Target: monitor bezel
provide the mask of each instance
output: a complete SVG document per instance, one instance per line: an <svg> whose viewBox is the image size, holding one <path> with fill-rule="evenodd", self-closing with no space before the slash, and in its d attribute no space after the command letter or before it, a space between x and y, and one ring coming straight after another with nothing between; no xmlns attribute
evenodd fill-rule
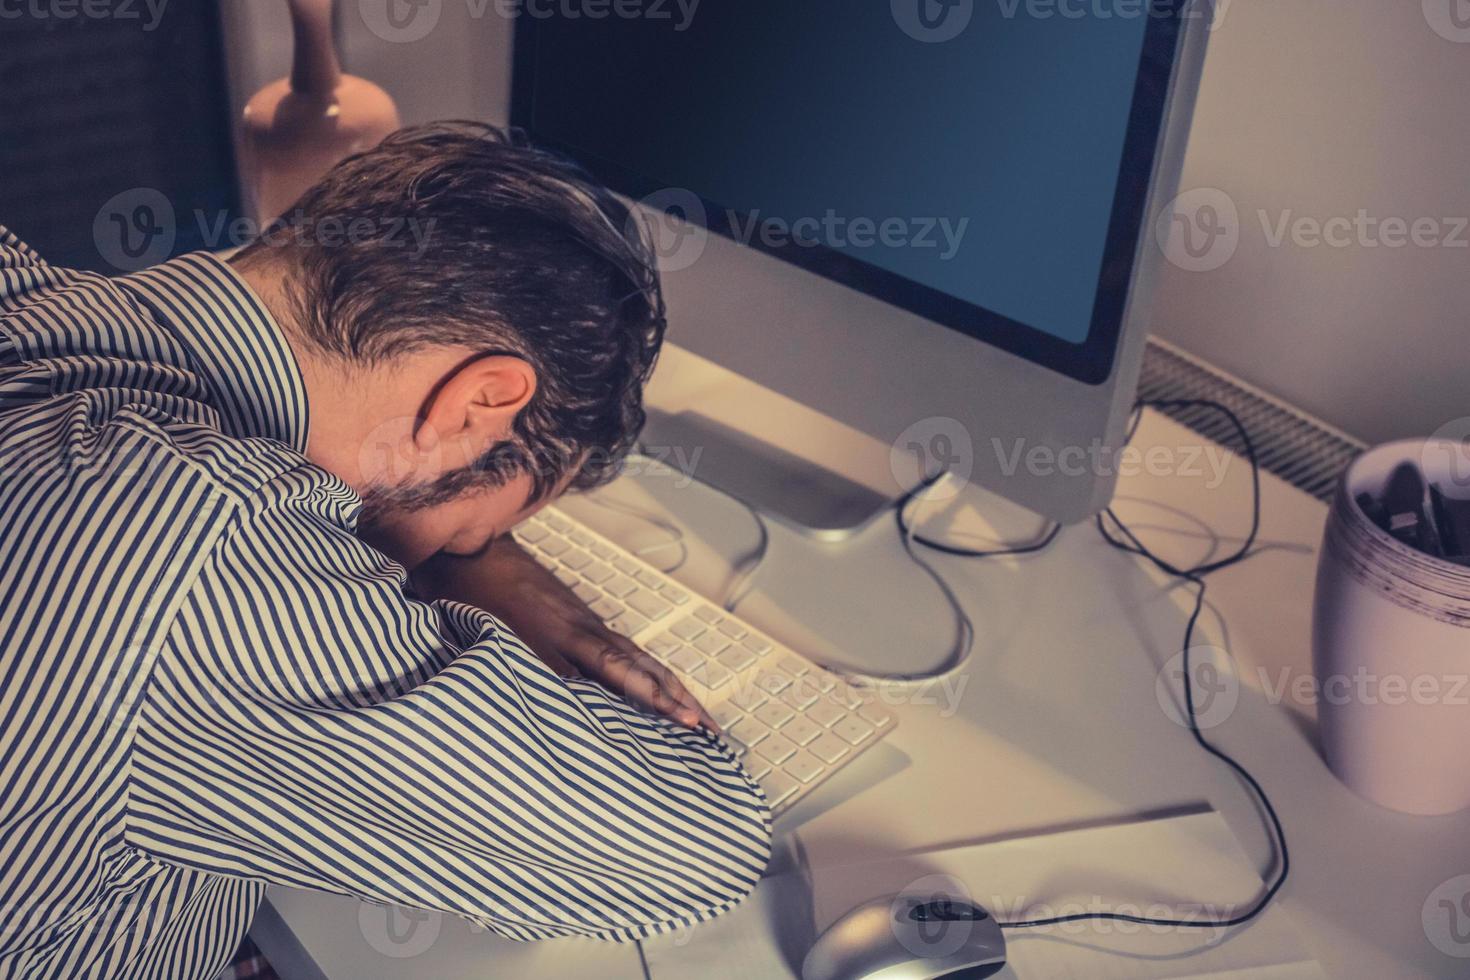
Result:
<svg viewBox="0 0 1470 980"><path fill-rule="evenodd" d="M1085 384L1098 385L1108 382L1115 368L1139 247L1152 222L1145 212L1166 117L1184 19L1195 14L1208 16L1209 6L1169 0L1150 0L1146 25L1088 335L1075 343L821 244L782 242L780 236L749 234L750 214L700 196L703 214L690 215L710 231L720 235ZM542 37L543 18L519 17L515 28L512 64L511 126L524 132L533 142L571 157L615 191L636 201L669 188L668 184L590 152L538 132L533 119L538 44ZM747 232L738 236L730 220L732 212Z"/></svg>

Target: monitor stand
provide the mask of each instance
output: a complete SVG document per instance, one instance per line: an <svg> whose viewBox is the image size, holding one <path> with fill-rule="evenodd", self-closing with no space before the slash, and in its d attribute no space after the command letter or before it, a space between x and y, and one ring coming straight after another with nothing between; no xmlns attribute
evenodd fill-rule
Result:
<svg viewBox="0 0 1470 980"><path fill-rule="evenodd" d="M641 442L649 455L680 472L737 498L800 533L828 541L847 539L889 511L908 487L899 484L887 445L673 344L667 344L645 398L649 419Z"/></svg>

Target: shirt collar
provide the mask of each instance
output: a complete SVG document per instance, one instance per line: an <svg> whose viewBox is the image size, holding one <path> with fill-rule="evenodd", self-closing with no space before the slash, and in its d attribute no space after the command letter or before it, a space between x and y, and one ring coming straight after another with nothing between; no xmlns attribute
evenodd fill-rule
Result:
<svg viewBox="0 0 1470 980"><path fill-rule="evenodd" d="M301 371L283 331L255 292L227 263L207 252L195 252L116 280L148 306L157 321L183 344L220 412L227 434L240 438L261 437L281 442L305 454L309 429L308 403Z"/></svg>

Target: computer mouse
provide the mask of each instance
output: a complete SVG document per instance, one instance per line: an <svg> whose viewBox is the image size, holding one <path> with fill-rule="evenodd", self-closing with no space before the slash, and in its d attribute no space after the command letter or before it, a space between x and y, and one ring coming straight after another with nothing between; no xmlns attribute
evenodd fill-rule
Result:
<svg viewBox="0 0 1470 980"><path fill-rule="evenodd" d="M966 900L938 896L916 897L901 895L876 900L853 909L834 923L819 937L807 955L802 966L801 980L979 980L1000 971L1005 963L1005 941L999 925L986 910Z"/></svg>

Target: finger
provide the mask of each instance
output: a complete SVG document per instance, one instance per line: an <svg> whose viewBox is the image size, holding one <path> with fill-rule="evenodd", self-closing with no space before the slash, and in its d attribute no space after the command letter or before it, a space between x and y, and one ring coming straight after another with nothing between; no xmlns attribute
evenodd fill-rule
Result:
<svg viewBox="0 0 1470 980"><path fill-rule="evenodd" d="M690 728L704 724L713 731L719 731L713 720L698 702L673 675L626 638L609 631L602 635L589 635L586 640L587 653L575 657L596 679L641 705Z"/></svg>
<svg viewBox="0 0 1470 980"><path fill-rule="evenodd" d="M647 654L640 651L640 656L634 668L646 670L650 673L652 681L664 694L669 700L686 710L693 710L696 714L695 719L690 723L690 727L701 726L717 734L723 734L723 730L696 697L686 686L677 675Z"/></svg>

